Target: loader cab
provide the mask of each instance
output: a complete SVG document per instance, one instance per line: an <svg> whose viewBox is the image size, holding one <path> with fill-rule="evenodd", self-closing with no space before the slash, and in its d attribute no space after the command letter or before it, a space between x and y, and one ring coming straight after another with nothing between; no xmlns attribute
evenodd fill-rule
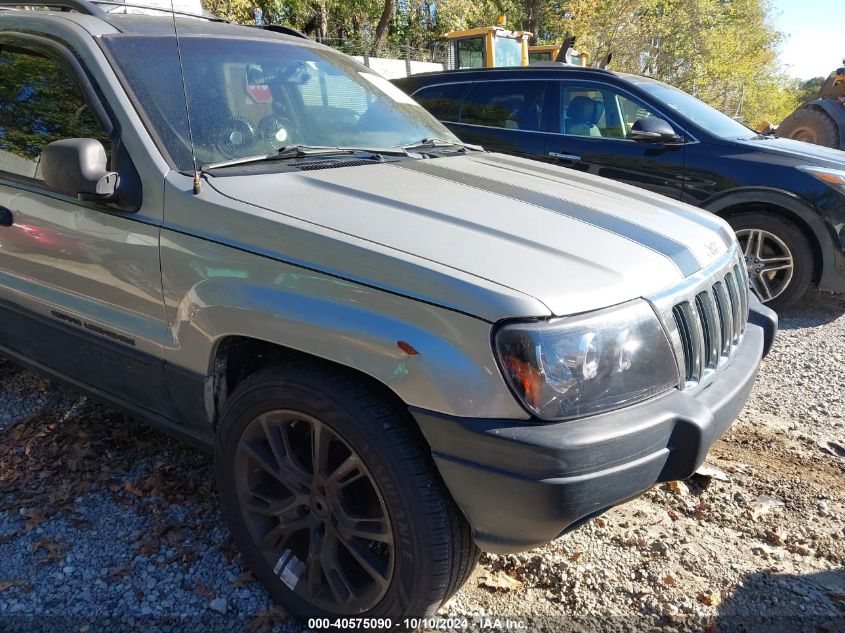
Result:
<svg viewBox="0 0 845 633"><path fill-rule="evenodd" d="M529 64L545 62L554 62L558 60L562 46L558 44L554 45L537 45L528 47ZM566 58L565 63L577 66L587 66L588 60L588 54L569 48L566 54Z"/></svg>
<svg viewBox="0 0 845 633"><path fill-rule="evenodd" d="M528 47L528 39L532 36L531 32L507 30L504 18L500 17L498 26L477 28L447 33L436 45L435 55L445 57L445 70L524 66L529 64Z"/></svg>

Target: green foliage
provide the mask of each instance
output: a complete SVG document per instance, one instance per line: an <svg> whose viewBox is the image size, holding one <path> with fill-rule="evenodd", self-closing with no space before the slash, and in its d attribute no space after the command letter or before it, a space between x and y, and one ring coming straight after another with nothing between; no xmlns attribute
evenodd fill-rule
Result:
<svg viewBox="0 0 845 633"><path fill-rule="evenodd" d="M770 0L337 0L202 0L209 10L241 21L252 21L255 7L261 8L267 21L291 25L311 35L329 39L331 45L344 39L345 50L373 52L378 22L386 13L392 13L385 41L394 45L380 48L383 57L409 47L423 51L448 31L493 25L499 15L506 15L511 28L532 30L538 43L559 43L569 34L577 36L577 46L595 60L613 52L612 69L652 76L689 92L727 113L754 125L759 118L780 121L811 89L788 80L780 68L778 52L783 36L772 25Z"/></svg>
<svg viewBox="0 0 845 633"><path fill-rule="evenodd" d="M825 77L817 77L804 81L797 81L794 87L798 101L802 103L815 99L827 78Z"/></svg>

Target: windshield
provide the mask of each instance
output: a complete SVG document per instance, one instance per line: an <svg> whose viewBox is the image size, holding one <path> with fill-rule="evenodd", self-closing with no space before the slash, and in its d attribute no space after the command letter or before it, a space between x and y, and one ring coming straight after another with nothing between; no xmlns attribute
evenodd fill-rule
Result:
<svg viewBox="0 0 845 633"><path fill-rule="evenodd" d="M696 98L680 90L661 83L650 81L637 82L638 87L651 95L661 103L670 108L711 134L724 139L749 139L755 137L757 133Z"/></svg>
<svg viewBox="0 0 845 633"><path fill-rule="evenodd" d="M179 36L195 152L198 164L216 163L274 151L283 146L298 145L341 147L384 148L413 143L427 137L456 140L454 136L426 111L387 80L346 56L320 47L269 40ZM175 38L115 35L103 39L144 112L151 128L180 170L192 170L193 162Z"/></svg>

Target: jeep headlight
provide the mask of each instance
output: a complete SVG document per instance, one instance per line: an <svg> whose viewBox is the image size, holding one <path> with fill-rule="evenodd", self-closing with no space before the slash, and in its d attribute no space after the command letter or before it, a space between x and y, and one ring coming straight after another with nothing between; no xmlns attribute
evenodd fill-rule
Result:
<svg viewBox="0 0 845 633"><path fill-rule="evenodd" d="M496 352L506 379L517 396L532 413L545 420L558 420L589 415L639 402L677 386L679 382L679 375L672 348L651 306L641 299L614 307L580 315L543 321L505 323L496 331L494 341Z"/></svg>

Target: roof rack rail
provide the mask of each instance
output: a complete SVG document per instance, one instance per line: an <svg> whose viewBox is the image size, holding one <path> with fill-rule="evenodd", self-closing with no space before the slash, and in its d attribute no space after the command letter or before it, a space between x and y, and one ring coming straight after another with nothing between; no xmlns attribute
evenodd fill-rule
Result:
<svg viewBox="0 0 845 633"><path fill-rule="evenodd" d="M74 11L99 18L109 23L109 14L114 12L102 8L101 4L111 9L122 7L158 11L163 13L202 19L217 22L229 22L204 10L202 14L175 11L160 7L116 0L0 0L0 8L16 8L33 7L49 9L57 9L63 11Z"/></svg>
<svg viewBox="0 0 845 633"><path fill-rule="evenodd" d="M103 9L88 0L49 0L41 2L34 0L0 0L0 7L20 8L27 7L52 8L64 11L73 11L101 18L106 18L107 14Z"/></svg>
<svg viewBox="0 0 845 633"><path fill-rule="evenodd" d="M128 2L124 2L121 0L79 0L83 2L98 5L103 5L109 7L110 9L123 7L156 11L170 15L182 16L203 19L215 22L223 22L228 23L229 21L204 10L200 13L193 13L169 9L164 7L160 7L138 3ZM108 10L104 13L114 13Z"/></svg>

